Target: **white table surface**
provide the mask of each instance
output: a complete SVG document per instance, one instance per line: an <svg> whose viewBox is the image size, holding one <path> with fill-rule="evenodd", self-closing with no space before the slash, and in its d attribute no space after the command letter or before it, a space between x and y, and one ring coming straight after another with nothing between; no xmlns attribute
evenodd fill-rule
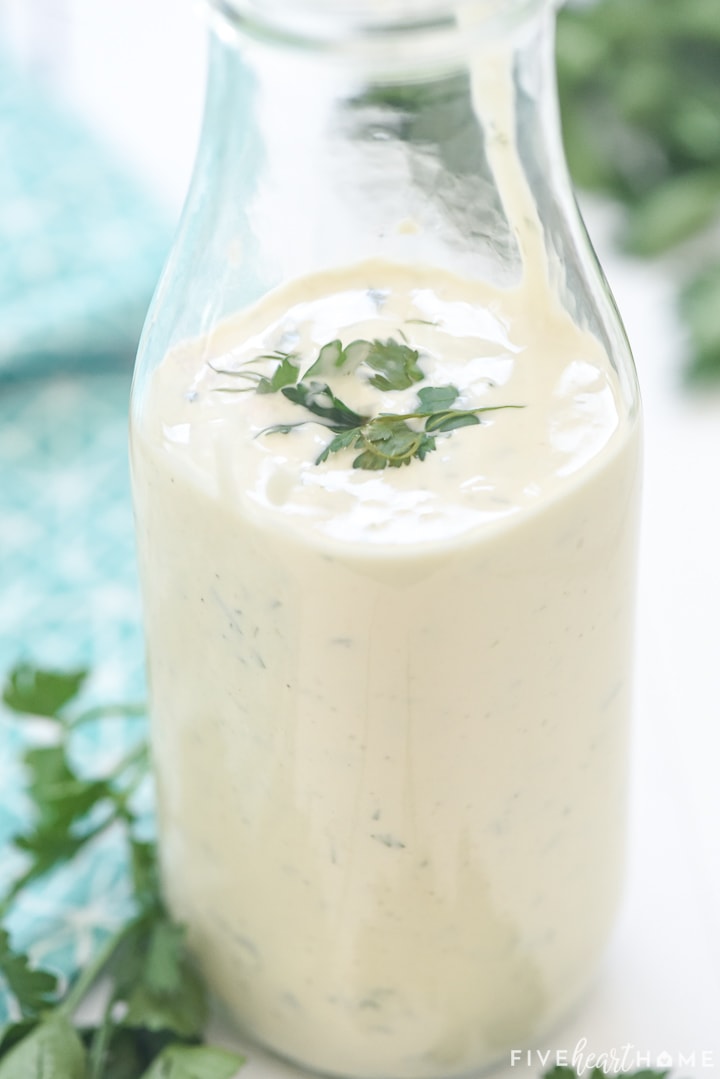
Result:
<svg viewBox="0 0 720 1079"><path fill-rule="evenodd" d="M672 279L666 268L628 262L612 252L607 214L592 211L589 221L633 344L643 390L646 426L644 518L640 557L637 698L631 843L628 887L622 914L598 984L576 1015L535 1050L571 1053L581 1039L587 1039L587 1052L619 1052L628 1044L628 1064L654 1063L661 1052L686 1060L677 1079L720 1079L720 479L720 391L691 394L681 388L683 339L674 315ZM126 162L174 212L179 209L191 167L203 98L204 43L202 25L189 0L48 0L32 5L22 0L0 0L0 34L43 70ZM298 1074L253 1049L243 1074L246 1079L277 1079ZM497 1079L540 1074L544 1058L498 1071Z"/></svg>

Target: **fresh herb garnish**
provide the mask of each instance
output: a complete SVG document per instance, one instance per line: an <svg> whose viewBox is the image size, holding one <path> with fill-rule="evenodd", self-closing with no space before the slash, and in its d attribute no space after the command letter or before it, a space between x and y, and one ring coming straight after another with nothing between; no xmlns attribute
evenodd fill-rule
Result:
<svg viewBox="0 0 720 1079"><path fill-rule="evenodd" d="M344 449L360 449L360 453L353 461L353 467L374 470L407 465L415 458L423 460L428 453L436 449L436 441L431 433L445 433L463 426L481 424L480 413L521 406L485 406L467 410L448 408L460 393L454 386L427 387L419 391L417 409L410 414L380 414L373 417L361 416L345 406L325 384L314 384L317 388L310 394L299 393L301 386L283 392L288 398L302 405L321 420L335 435L316 460L318 464L326 460L331 454ZM289 430L288 424L267 429L265 433ZM420 421L423 426L411 426L412 421ZM332 409L322 402L332 400ZM436 402L441 406L436 412L432 402Z"/></svg>
<svg viewBox="0 0 720 1079"><path fill-rule="evenodd" d="M407 345L390 338L384 341L377 339L369 341L358 339L344 347L338 338L321 347L317 359L304 375L305 380L316 376L326 376L339 373L348 374L355 372L363 362L375 373L369 379L370 384L381 390L402 390L423 379L424 375L418 364L419 352Z"/></svg>
<svg viewBox="0 0 720 1079"><path fill-rule="evenodd" d="M340 431L361 426L367 419L351 409L335 395L327 384L315 380L308 382L301 382L296 386L285 388L282 392L288 400L304 408L315 416L325 421L327 426L334 431Z"/></svg>
<svg viewBox="0 0 720 1079"><path fill-rule="evenodd" d="M409 388L412 384L423 380L424 375L418 363L419 352L405 344L399 343L391 338L384 342L375 339L365 361L376 373L369 381L375 387L381 390L400 390Z"/></svg>
<svg viewBox="0 0 720 1079"><path fill-rule="evenodd" d="M280 358L275 370L270 378L259 376L256 392L260 394L274 393L295 383L299 374L299 366L295 363L293 355L284 355Z"/></svg>
<svg viewBox="0 0 720 1079"><path fill-rule="evenodd" d="M354 469L381 470L387 467L399 467L409 464L414 457L422 461L427 454L436 448L435 440L424 432L413 429L402 416L380 415L332 440L315 462L325 461L330 454L346 447L361 450L352 463Z"/></svg>
<svg viewBox="0 0 720 1079"><path fill-rule="evenodd" d="M372 343L364 340L356 340L344 347L338 338L321 347L317 359L305 374L305 378L320 376L325 376L340 372L347 374L353 373L362 362L366 360L372 348Z"/></svg>
<svg viewBox="0 0 720 1079"><path fill-rule="evenodd" d="M142 838L133 798L148 775L148 756L144 740L137 743L123 758L101 776L81 776L72 763L72 741L78 729L107 715L134 716L144 711L140 706L115 706L71 711L88 672L59 673L21 664L9 674L2 699L18 717L41 716L51 725L54 744L30 747L23 755L28 777L27 792L34 809L32 825L12 841L27 857L28 865L0 900L0 916L4 923L29 885L55 868L72 862L77 853L112 826L122 831L131 867L135 914L108 939L85 969L78 973L64 993L54 972L37 969L22 951L14 947L7 928L0 924L0 973L20 1018L0 1028L0 1079L200 1079L232 1079L243 1061L237 1054L200 1044L207 1011L205 989L186 954L184 929L172 921L163 904L157 880L155 845ZM74 1016L92 989L102 983L102 1015L96 1024L77 1024Z"/></svg>
<svg viewBox="0 0 720 1079"><path fill-rule="evenodd" d="M418 390L416 407L412 413L381 413L377 415L363 415L349 407L320 376L357 374L363 364L370 370L365 376L370 384L383 391L402 391L425 379L419 352L407 344L389 338L385 340L355 340L344 346L338 338L321 347L317 357L301 377L297 354L277 352L258 358L277 362L272 375L265 377L253 372L229 372L253 379L258 393L281 392L286 399L308 412L312 418L266 427L262 434L285 434L312 421L325 426L334 436L314 462L320 464L333 454L347 449L359 451L352 462L353 468L371 470L408 465L414 459L422 460L438 447L434 435L448 433L461 427L480 424L482 413L520 406L505 405L460 409L453 407L460 394L456 386L427 386Z"/></svg>

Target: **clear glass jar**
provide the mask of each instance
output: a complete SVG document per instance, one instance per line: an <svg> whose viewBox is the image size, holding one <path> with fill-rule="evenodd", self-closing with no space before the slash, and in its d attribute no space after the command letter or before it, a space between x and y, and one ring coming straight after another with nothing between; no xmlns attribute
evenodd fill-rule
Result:
<svg viewBox="0 0 720 1079"><path fill-rule="evenodd" d="M554 86L552 6L540 0L344 4L218 0L212 10L208 104L197 167L175 247L152 305L138 358L132 404L132 466L145 616L164 887L213 992L241 1029L280 1054L320 1072L355 1077L447 1077L471 1073L536 1040L575 1002L592 977L616 910L622 875L639 464L639 398L627 340L577 214L562 154Z"/></svg>

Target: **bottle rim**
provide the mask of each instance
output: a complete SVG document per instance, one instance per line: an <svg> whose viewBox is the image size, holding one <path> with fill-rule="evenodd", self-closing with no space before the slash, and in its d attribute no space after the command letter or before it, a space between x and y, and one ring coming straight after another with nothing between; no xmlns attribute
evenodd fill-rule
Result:
<svg viewBox="0 0 720 1079"><path fill-rule="evenodd" d="M441 43L454 52L469 32L484 39L502 38L540 13L560 7L564 0L341 0L219 0L205 0L213 23L224 31L224 36L237 34L310 51L353 53L369 49L392 50L412 42L421 49L432 41L436 50Z"/></svg>

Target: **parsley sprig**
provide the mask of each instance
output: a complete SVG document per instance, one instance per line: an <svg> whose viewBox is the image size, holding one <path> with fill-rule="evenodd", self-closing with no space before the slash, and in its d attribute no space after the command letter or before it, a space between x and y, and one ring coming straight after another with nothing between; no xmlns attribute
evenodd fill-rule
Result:
<svg viewBox="0 0 720 1079"><path fill-rule="evenodd" d="M449 385L440 387L425 387L419 390L416 408L413 412L402 414L380 414L374 417L362 417L348 410L349 414L337 409L342 403L333 395L340 422L326 424L336 435L316 459L316 464L326 460L331 454L347 448L361 451L352 463L354 468L375 470L406 465L414 458L422 460L437 447L435 434L446 433L461 427L480 424L480 413L513 406L486 406L468 410L451 408L452 404L460 394L456 387ZM325 384L316 384L317 388L311 398L300 401L308 411L320 415L316 408L331 391Z"/></svg>
<svg viewBox="0 0 720 1079"><path fill-rule="evenodd" d="M24 752L28 794L34 809L31 826L12 840L25 857L28 865L0 900L0 918L5 922L30 885L56 868L72 863L76 856L112 826L122 831L128 851L136 913L109 938L65 991L54 971L38 969L14 943L6 925L0 924L0 975L13 999L19 1018L0 1027L0 1079L207 1079L232 1079L243 1061L237 1054L200 1044L207 1012L206 991L186 952L184 929L173 921L164 906L158 886L155 845L143 838L134 798L148 774L148 753L143 739L107 772L98 776L82 776L72 763L72 743L78 729L109 715L134 716L143 713L143 706L123 705L72 711L87 676L84 670L67 673L39 670L22 663L11 672L4 687L3 702L19 718L44 717L55 737L52 745L33 746ZM102 1012L96 1024L79 1024L74 1017L87 995L101 985Z"/></svg>
<svg viewBox="0 0 720 1079"><path fill-rule="evenodd" d="M279 392L288 400L310 414L311 418L267 427L261 434L285 433L309 423L319 423L335 435L315 460L315 465L324 462L333 454L346 450L358 451L352 462L353 469L375 470L408 465L415 459L422 460L437 447L436 436L462 427L481 424L482 413L523 406L501 405L462 409L454 406L461 393L454 385L428 386L419 389L415 409L409 413L361 414L349 407L322 377L355 374L363 365L368 369L367 382L381 391L403 391L424 380L419 351L390 337L386 340L355 340L344 346L338 338L321 347L316 359L301 376L300 358L297 353L272 352L256 359L276 361L270 377L246 370L221 372L252 380L253 386L229 392L243 392L253 388L260 394Z"/></svg>

